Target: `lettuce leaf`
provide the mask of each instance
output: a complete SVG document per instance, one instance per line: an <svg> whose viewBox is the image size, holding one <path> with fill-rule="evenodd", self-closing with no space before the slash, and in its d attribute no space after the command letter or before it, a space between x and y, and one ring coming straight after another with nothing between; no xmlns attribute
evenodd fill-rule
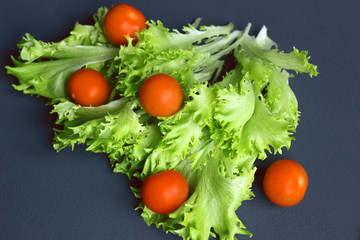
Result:
<svg viewBox="0 0 360 240"><path fill-rule="evenodd" d="M106 62L117 56L119 49L113 46L110 46L104 35L99 23L100 19L104 18L106 9L100 8L94 16L95 25L82 25L78 23L75 25L74 30L70 32L70 36L56 43L48 43L37 40L30 34L26 34L22 39L18 45L19 51L19 58L12 57L14 66L7 66L7 72L17 78L19 83L13 85L15 89L21 91L26 94L40 96L51 99L67 97L66 90L66 82L70 75L77 70L83 67L101 68L105 72L111 72L112 67ZM101 64L100 67L95 64Z"/></svg>
<svg viewBox="0 0 360 240"><path fill-rule="evenodd" d="M171 214L165 215L160 215L155 213L150 210L142 203L139 208L143 208L142 216L147 224L154 224L158 227L163 227L164 231L171 232L180 236L184 239L207 239L211 236L214 237L217 235L222 239L233 238L235 234L245 234L251 236L250 232L246 231L244 226L235 213L243 200L249 200L253 195L250 189L256 168L254 167L248 169L246 165L252 164L256 157L248 158L230 159L224 155L224 151L216 149L211 158L203 156L207 162L206 166L195 171L190 171L188 160L181 160L179 164L175 169L181 172L187 178L189 185L191 194L188 200L181 207ZM219 169L219 163L228 165L231 167Z"/></svg>
<svg viewBox="0 0 360 240"><path fill-rule="evenodd" d="M129 40L129 46L121 47L118 57L116 59L120 62L119 67L119 75L117 88L123 92L125 97L136 97L139 89L143 81L152 75L158 73L164 73L172 76L179 81L186 94L193 87L194 83L209 81L214 75L218 76L222 68L224 62L221 58L235 48L236 44L235 40L239 38L241 32L233 29L233 25L229 24L224 26L205 26L198 29L193 25L198 25L198 21L183 28L183 33L177 30L170 30L164 27L160 21L149 21L147 30L139 32L137 36L139 40L134 47Z"/></svg>

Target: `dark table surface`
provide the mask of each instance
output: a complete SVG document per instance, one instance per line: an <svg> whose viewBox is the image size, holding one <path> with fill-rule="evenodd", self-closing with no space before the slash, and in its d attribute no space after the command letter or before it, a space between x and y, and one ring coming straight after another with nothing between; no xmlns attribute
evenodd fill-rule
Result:
<svg viewBox="0 0 360 240"><path fill-rule="evenodd" d="M360 48L359 17L357 0L341 1L337 0L321 1L308 0L296 1L192 0L144 1L126 1L141 10L148 19L160 19L168 28L178 28L201 16L204 24L222 25L231 22L241 31L249 21L256 32L263 25L267 26L269 36L278 43L280 49L291 52L293 45L302 50L309 50L312 63L318 65L320 76L311 79L308 75L298 75L290 84L298 99L301 118L292 147L281 155L271 156L263 162L257 161L258 170L253 186L256 197L250 201L245 201L237 211L239 217L250 232L254 234L253 239L267 240L292 239L360 240L360 159L359 155L360 87ZM58 41L67 35L76 22L87 24L99 6L109 7L120 2L110 0L96 1L74 0L51 1L41 0L2 0L0 4L0 46L1 50L0 111L0 239L78 239L99 239L103 240L118 239L181 239L175 235L167 234L154 226L148 227L134 208L138 202L129 189L129 183L126 176L113 173L105 155L86 152L84 147L78 145L73 151L68 148L58 153L53 149L51 143L53 135L54 119L44 99L28 96L16 91L10 86L16 79L6 74L4 66L10 64L9 55L17 53L16 44L26 32L44 41ZM284 157L296 160L304 166L309 176L309 186L305 197L301 203L293 207L283 208L270 203L263 193L260 182L265 168L272 162ZM245 235L238 239L249 239Z"/></svg>

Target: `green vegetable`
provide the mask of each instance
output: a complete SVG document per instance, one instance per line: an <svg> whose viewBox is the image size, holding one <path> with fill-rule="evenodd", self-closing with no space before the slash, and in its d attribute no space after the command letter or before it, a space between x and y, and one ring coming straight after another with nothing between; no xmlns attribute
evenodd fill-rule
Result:
<svg viewBox="0 0 360 240"><path fill-rule="evenodd" d="M165 28L161 22L148 21L148 28L138 33L135 47L129 38L128 46L115 47L107 41L102 29L102 21L108 9L100 8L94 17L94 25L76 25L68 38L56 43L46 43L36 40L28 33L19 44L20 55L18 60L13 57L14 67L7 66L8 72L19 79L19 84L13 86L24 93L46 97L53 106L52 114L57 114L54 147L58 151L68 146L73 147L77 144L86 144L89 151L106 153L115 172L125 173L129 178L136 177L143 180L151 174L171 169L179 171L186 177L190 188L189 199L173 213L160 215L153 212L142 203L138 207L147 224L153 224L186 239L206 239L217 234L222 239L233 239L236 234L251 235L235 213L243 201L253 198L251 187L256 169L254 162L257 158L265 159L269 153L281 153L283 147L289 149L299 120L299 114L297 100L289 85L290 78L296 73L308 73L311 77L318 74L316 66L309 63L307 52L294 49L289 54L279 51L276 44L267 35L267 30L264 26L256 37L249 35L250 24L242 31L234 30L232 24L221 26L203 26L198 28L199 20L183 28L182 32ZM165 118L153 118L141 109L137 96L138 90L145 79L156 73L169 74L178 80L183 88L185 99L183 108L173 116ZM95 68L105 75L112 89L111 101L105 105L97 107L82 107L69 101L64 87L69 75L82 67ZM223 57L231 53L235 56L236 66L219 79L224 62ZM139 188L131 188L135 195L141 197Z"/></svg>
<svg viewBox="0 0 360 240"><path fill-rule="evenodd" d="M224 62L221 58L230 52L237 45L234 42L242 32L238 31L233 31L233 25L229 24L225 26L205 26L198 29L191 25L183 28L183 33L176 31L170 31L159 21L156 23L152 21L148 23L149 27L146 31L141 31L138 35L139 42L134 46L121 47L119 55L116 59L120 61L119 70L119 75L117 88L123 91L125 96L136 96L139 89L143 81L150 76L157 73L164 73L172 76L179 81L184 91L188 93L195 83L206 81L212 79L214 73L218 76L222 67ZM199 18L194 24L198 24Z"/></svg>
<svg viewBox="0 0 360 240"><path fill-rule="evenodd" d="M113 47L108 43L100 26L99 19L105 16L105 11L102 7L94 17L96 21L96 25L82 25L77 23L74 28L69 37L57 43L47 43L37 40L29 34L25 35L18 45L20 52L19 61L12 57L15 67L7 66L8 73L18 78L19 84L14 86L16 89L25 93L41 96L52 99L66 97L66 81L72 73L84 66L95 68L101 68L105 72L109 72L110 67L106 61L111 60L118 54L118 48ZM43 59L52 59L46 61Z"/></svg>

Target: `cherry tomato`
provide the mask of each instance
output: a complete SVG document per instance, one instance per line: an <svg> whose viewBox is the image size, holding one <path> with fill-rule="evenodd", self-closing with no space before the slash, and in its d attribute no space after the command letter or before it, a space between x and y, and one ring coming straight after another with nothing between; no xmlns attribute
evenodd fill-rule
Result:
<svg viewBox="0 0 360 240"><path fill-rule="evenodd" d="M177 112L180 108L182 104L183 98L183 92L181 86L176 79L168 75L164 74L155 74L144 81L140 88L139 93L139 97L140 103L144 110L151 115L155 117L161 116L162 117L167 117L172 115Z"/></svg>
<svg viewBox="0 0 360 240"><path fill-rule="evenodd" d="M91 69L80 69L71 75L67 83L67 90L69 95L73 102L83 106L97 106L102 105L106 103L109 97L110 92L108 83L101 73L95 70Z"/></svg>
<svg viewBox="0 0 360 240"><path fill-rule="evenodd" d="M185 178L180 172L173 170L168 170L163 172L151 175L144 180L141 191L142 199L146 206L151 210L156 213L161 214L165 214L170 213L174 211L179 207L186 201L188 196L189 190L187 182Z"/></svg>
<svg viewBox="0 0 360 240"><path fill-rule="evenodd" d="M281 159L271 164L268 168L265 173L263 184L264 191L269 200L276 204L280 206L287 207L295 205L299 203L303 198L306 192L308 184L308 177L306 172L304 168L297 162L293 160L287 159Z"/></svg>
<svg viewBox="0 0 360 240"><path fill-rule="evenodd" d="M125 4L117 4L110 8L104 19L104 30L105 34L109 41L116 45L127 45L128 41L125 36L127 35L132 38L135 38L135 33L147 27L146 23L146 19L142 12L135 8L129 5Z"/></svg>

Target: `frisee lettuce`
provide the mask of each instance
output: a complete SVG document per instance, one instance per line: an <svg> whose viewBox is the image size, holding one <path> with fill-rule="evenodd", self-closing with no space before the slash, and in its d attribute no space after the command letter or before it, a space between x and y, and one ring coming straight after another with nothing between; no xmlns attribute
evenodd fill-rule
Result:
<svg viewBox="0 0 360 240"><path fill-rule="evenodd" d="M241 222L235 212L243 201L253 198L251 187L256 169L254 162L257 158L265 159L269 153L281 153L283 146L289 149L299 120L298 102L289 85L289 80L297 73L307 73L311 76L317 76L317 67L310 63L306 51L300 51L295 48L289 53L280 52L275 42L268 37L266 27L262 28L256 37L249 34L251 23L242 31L235 30L231 23L224 26L200 26L200 18L180 31L167 29L161 21L148 21L148 28L137 33L138 42L134 46L130 38L127 46L115 47L106 38L101 27L108 8L101 7L94 16L94 25L76 24L69 37L55 43L45 43L28 34L18 43L19 59L12 57L14 66L7 66L8 73L18 78L19 82L13 87L24 93L47 98L53 107L52 113L57 115L55 134L53 145L56 151L84 143L89 151L106 153L115 172L126 174L130 178L134 177L143 180L149 175L166 170L174 169L182 173L189 183L190 191L188 200L173 213L160 215L153 212L141 202L138 208L147 225L154 224L185 239L206 239L217 236L221 239L234 239L236 234L252 235ZM177 79L183 88L185 98L183 106L174 116L154 118L143 111L138 100L138 90L145 79L156 73L169 74ZM112 91L108 104L96 107L82 107L69 101L66 92L66 81L72 73L83 67L93 68L101 72L109 81ZM225 58L229 54L233 54L237 65L220 78ZM131 187L135 196L141 198L141 188Z"/></svg>

